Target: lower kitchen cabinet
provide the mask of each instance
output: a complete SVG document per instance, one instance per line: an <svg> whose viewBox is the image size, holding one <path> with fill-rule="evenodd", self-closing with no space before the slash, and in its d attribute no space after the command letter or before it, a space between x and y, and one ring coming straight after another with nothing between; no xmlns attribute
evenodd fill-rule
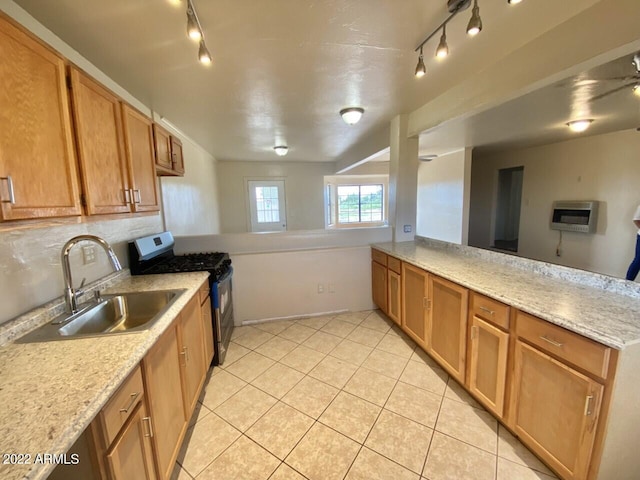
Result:
<svg viewBox="0 0 640 480"><path fill-rule="evenodd" d="M468 357L468 371L469 377L468 388L483 405L499 417L503 417L504 409L505 389L509 339L509 333L503 331L484 320L474 315L471 321L469 350Z"/></svg>
<svg viewBox="0 0 640 480"><path fill-rule="evenodd" d="M125 479L153 480L157 478L153 462L151 439L153 435L151 420L147 413L146 405L142 402L137 406L117 439L106 454L108 469L110 478L114 480Z"/></svg>
<svg viewBox="0 0 640 480"><path fill-rule="evenodd" d="M464 383L466 352L466 336L468 297L468 290L452 282L433 275L429 275L429 287L430 297L427 302L429 312L427 338L427 351L455 378L461 383Z"/></svg>
<svg viewBox="0 0 640 480"><path fill-rule="evenodd" d="M204 332L199 300L199 296L195 295L182 310L178 324L178 333L181 375L183 398L185 420L188 421L196 405L199 394L204 381L206 372L204 346Z"/></svg>
<svg viewBox="0 0 640 480"><path fill-rule="evenodd" d="M181 383L181 367L179 355L179 347L176 322L168 328L146 355L142 361L145 385L154 434L152 438L155 453L157 470L159 478L164 479L170 478L187 425Z"/></svg>
<svg viewBox="0 0 640 480"><path fill-rule="evenodd" d="M387 272L388 297L387 302L387 314L397 325L401 325L401 300L402 296L401 291L401 275L390 269Z"/></svg>
<svg viewBox="0 0 640 480"><path fill-rule="evenodd" d="M421 269L409 264L402 262L402 328L414 341L424 349L427 347L427 331L429 295L429 288L428 273Z"/></svg>
<svg viewBox="0 0 640 480"><path fill-rule="evenodd" d="M376 261L372 261L372 293L374 302L383 312L387 313L387 270L386 266L381 264Z"/></svg>
<svg viewBox="0 0 640 480"><path fill-rule="evenodd" d="M559 473L563 479L586 479L595 437L603 391L603 386L579 372L539 350L517 339L515 349L515 367L512 398L513 420L513 429L523 442Z"/></svg>

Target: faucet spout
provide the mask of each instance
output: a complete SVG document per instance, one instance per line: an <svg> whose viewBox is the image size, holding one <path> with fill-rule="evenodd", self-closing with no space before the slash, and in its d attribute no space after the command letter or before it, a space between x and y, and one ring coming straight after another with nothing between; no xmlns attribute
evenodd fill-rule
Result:
<svg viewBox="0 0 640 480"><path fill-rule="evenodd" d="M78 243L82 241L91 241L101 246L107 255L114 271L121 271L122 267L114 251L107 241L97 236L91 235L80 235L70 239L62 248L61 257L61 262L63 271L64 283L64 293L66 306L69 313L74 314L78 311L77 301L78 291L74 290L71 269L69 259L69 254L72 248Z"/></svg>

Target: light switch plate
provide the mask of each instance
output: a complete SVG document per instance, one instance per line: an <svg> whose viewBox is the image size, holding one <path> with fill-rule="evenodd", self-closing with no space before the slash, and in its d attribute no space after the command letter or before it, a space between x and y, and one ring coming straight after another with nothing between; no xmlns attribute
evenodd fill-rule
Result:
<svg viewBox="0 0 640 480"><path fill-rule="evenodd" d="M404 233L411 233L412 231L412 226L410 225L404 225L403 229Z"/></svg>

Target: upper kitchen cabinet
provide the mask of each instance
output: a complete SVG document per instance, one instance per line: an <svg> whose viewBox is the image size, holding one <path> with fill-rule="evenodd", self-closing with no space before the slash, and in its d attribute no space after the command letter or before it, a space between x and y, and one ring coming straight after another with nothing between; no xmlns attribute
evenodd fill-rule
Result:
<svg viewBox="0 0 640 480"><path fill-rule="evenodd" d="M153 123L153 130L155 142L156 164L157 175L162 176L180 176L184 175L184 163L182 145L181 141L172 135L166 130L157 124Z"/></svg>
<svg viewBox="0 0 640 480"><path fill-rule="evenodd" d="M156 177L153 130L152 123L150 119L128 105L123 103L122 112L126 152L128 162L129 174L132 186L130 198L134 212L145 211L159 211L159 206Z"/></svg>
<svg viewBox="0 0 640 480"><path fill-rule="evenodd" d="M72 66L70 69L73 106L80 169L84 190L86 207L88 215L99 214L127 213L132 210L131 205L133 201L128 179L123 134L120 102L118 97Z"/></svg>
<svg viewBox="0 0 640 480"><path fill-rule="evenodd" d="M64 59L15 26L0 14L0 98L0 220L14 220L47 217L77 216L81 214L80 199L66 84Z"/></svg>

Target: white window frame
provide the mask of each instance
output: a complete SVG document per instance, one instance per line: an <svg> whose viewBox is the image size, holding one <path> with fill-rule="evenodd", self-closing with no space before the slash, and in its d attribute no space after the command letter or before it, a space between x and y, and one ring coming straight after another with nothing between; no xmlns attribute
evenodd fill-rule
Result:
<svg viewBox="0 0 640 480"><path fill-rule="evenodd" d="M248 231L254 233L279 232L286 231L287 227L286 194L285 178L245 178L245 186L247 202L247 223ZM258 222L256 198L254 192L256 187L274 187L278 187L279 213L280 218L278 222Z"/></svg>
<svg viewBox="0 0 640 480"><path fill-rule="evenodd" d="M384 226L388 225L388 175L342 175L338 176L329 176L325 177L325 229L341 229L371 227ZM338 186L364 186L367 185L382 185L383 192L382 221L370 222L361 222L341 223L339 222L337 194Z"/></svg>

